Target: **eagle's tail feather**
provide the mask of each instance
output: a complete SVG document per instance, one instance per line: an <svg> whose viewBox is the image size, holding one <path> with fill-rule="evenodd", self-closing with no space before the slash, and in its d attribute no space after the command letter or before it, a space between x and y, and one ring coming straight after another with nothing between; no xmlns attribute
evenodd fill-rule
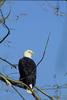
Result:
<svg viewBox="0 0 67 100"><path fill-rule="evenodd" d="M32 93L29 89L25 89L27 90L27 93L33 94ZM29 88L32 88L32 84L28 85L31 87Z"/></svg>

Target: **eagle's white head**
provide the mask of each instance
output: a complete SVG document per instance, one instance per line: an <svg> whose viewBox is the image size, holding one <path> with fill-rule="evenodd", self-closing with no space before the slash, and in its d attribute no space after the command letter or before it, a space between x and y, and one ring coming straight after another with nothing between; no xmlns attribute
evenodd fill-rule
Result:
<svg viewBox="0 0 67 100"><path fill-rule="evenodd" d="M32 58L32 55L35 53L31 50L26 50L24 53L24 57Z"/></svg>

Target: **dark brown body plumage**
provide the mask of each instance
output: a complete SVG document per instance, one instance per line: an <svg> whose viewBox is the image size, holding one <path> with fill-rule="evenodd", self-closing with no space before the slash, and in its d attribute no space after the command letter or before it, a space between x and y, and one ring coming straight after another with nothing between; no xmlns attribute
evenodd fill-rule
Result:
<svg viewBox="0 0 67 100"><path fill-rule="evenodd" d="M20 76L20 81L21 81L27 85L29 86L31 83L33 88L34 87L36 82L36 66L35 62L31 59L27 57L24 57L20 59L18 65L19 72ZM25 87L24 87L25 89L27 88Z"/></svg>

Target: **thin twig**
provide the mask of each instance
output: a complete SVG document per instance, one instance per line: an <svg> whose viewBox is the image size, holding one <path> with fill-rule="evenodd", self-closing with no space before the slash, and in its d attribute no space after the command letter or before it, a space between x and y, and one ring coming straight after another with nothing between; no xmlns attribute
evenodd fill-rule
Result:
<svg viewBox="0 0 67 100"><path fill-rule="evenodd" d="M2 10L0 8L1 15L3 19L3 24L7 30L8 31L6 35L1 39L3 40L0 40L0 44L9 36L10 32L10 30L8 26L6 25L4 16L3 15Z"/></svg>
<svg viewBox="0 0 67 100"><path fill-rule="evenodd" d="M12 87L19 96L24 100L25 100L24 96L20 94L20 93L12 84Z"/></svg>
<svg viewBox="0 0 67 100"><path fill-rule="evenodd" d="M50 36L50 32L48 36L48 37L44 50L43 55L39 62L38 61L37 66L41 63L44 58L46 51L48 44Z"/></svg>
<svg viewBox="0 0 67 100"><path fill-rule="evenodd" d="M0 56L0 60L4 61L5 62L11 66L16 69L16 65L15 65L11 63L5 59L1 57Z"/></svg>
<svg viewBox="0 0 67 100"><path fill-rule="evenodd" d="M35 88L43 94L52 100L53 100L55 99L51 96L50 96L41 89L40 88L36 86Z"/></svg>
<svg viewBox="0 0 67 100"><path fill-rule="evenodd" d="M45 56L46 51L48 44L51 32L50 34L49 32L48 38L46 42L46 44L44 50L42 57L38 63L37 63L36 67L38 67L38 66L43 60ZM32 74L35 70L37 69L33 69Z"/></svg>

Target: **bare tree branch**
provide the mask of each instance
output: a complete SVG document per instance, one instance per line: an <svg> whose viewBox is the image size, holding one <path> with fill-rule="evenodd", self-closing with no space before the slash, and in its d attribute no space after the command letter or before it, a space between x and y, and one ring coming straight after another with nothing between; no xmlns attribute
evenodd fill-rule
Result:
<svg viewBox="0 0 67 100"><path fill-rule="evenodd" d="M55 98L50 96L41 89L39 87L35 86L36 89L49 98L49 99L54 100L54 99Z"/></svg>
<svg viewBox="0 0 67 100"><path fill-rule="evenodd" d="M37 66L41 63L44 58L46 51L49 40L50 36L50 32L48 36L48 37L44 50L43 55L39 62L38 61Z"/></svg>
<svg viewBox="0 0 67 100"><path fill-rule="evenodd" d="M4 61L5 62L11 66L16 69L16 65L15 65L11 63L5 59L1 57L0 56L0 60Z"/></svg>
<svg viewBox="0 0 67 100"><path fill-rule="evenodd" d="M0 74L0 80L6 83L6 84L11 83L8 85L12 86L12 85L16 86L20 88L23 88L25 85L27 88L28 89L32 92L32 96L36 99L34 100L41 100L39 96L35 93L35 91L22 82L17 80L13 80L10 78L1 73ZM8 80L8 82L5 81Z"/></svg>
<svg viewBox="0 0 67 100"><path fill-rule="evenodd" d="M2 10L0 8L1 15L3 19L3 24L7 30L8 31L6 35L1 39L3 40L0 40L0 44L9 36L10 32L10 30L8 26L6 25L4 16L3 15Z"/></svg>
<svg viewBox="0 0 67 100"><path fill-rule="evenodd" d="M4 20L6 20L9 16L11 12L11 8L9 12L7 15L8 16L3 17L5 18L3 19L2 15L0 19L0 25L2 23L3 25Z"/></svg>

